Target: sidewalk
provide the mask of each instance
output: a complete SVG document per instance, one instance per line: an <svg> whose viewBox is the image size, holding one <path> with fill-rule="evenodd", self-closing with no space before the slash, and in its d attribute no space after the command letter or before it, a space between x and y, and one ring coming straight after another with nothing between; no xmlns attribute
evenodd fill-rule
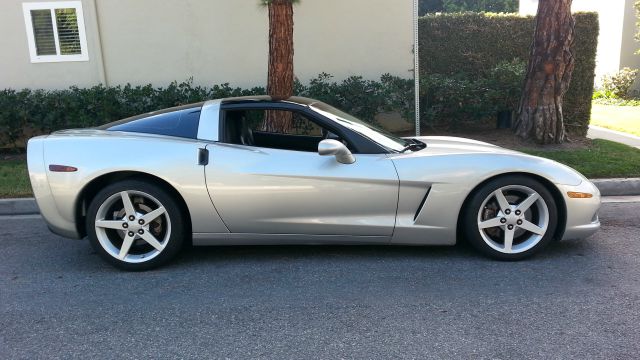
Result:
<svg viewBox="0 0 640 360"><path fill-rule="evenodd" d="M626 133L608 129L596 126L590 125L588 130L587 137L593 139L601 139L613 141L635 147L640 149L640 137L636 136Z"/></svg>

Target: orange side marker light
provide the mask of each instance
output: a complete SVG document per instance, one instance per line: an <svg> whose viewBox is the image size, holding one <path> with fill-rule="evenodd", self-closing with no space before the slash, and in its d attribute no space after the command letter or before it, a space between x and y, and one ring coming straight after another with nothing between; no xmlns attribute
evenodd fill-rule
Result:
<svg viewBox="0 0 640 360"><path fill-rule="evenodd" d="M590 193L576 192L569 191L567 194L570 198L592 198L593 196L594 195Z"/></svg>

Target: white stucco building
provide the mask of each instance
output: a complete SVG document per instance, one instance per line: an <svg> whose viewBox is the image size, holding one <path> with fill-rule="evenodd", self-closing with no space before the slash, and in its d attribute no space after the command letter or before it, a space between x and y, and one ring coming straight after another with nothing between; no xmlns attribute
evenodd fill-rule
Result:
<svg viewBox="0 0 640 360"><path fill-rule="evenodd" d="M175 80L180 81L193 77L195 85L211 85L226 82L243 87L266 85L268 46L268 12L257 0L110 0L38 1L2 0L0 4L0 31L5 35L0 40L0 88L66 88L73 85L82 87L100 84L115 85L128 83L164 86ZM294 8L295 36L294 73L303 83L322 72L330 73L339 79L352 75L361 75L369 79L378 79L382 73L389 73L407 78L413 78L413 0L304 0Z"/></svg>

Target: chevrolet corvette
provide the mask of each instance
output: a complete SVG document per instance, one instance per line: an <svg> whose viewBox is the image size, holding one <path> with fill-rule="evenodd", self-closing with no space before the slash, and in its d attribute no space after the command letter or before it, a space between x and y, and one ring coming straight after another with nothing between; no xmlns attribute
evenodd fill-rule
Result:
<svg viewBox="0 0 640 360"><path fill-rule="evenodd" d="M585 238L598 230L599 189L577 171L556 162L470 139L433 136L400 138L322 102L297 96L277 102L266 95L213 100L162 110L113 122L96 128L64 130L29 139L27 155L30 180L40 212L52 232L68 238L87 238L96 251L108 262L124 270L152 269L174 258L183 245L340 244L452 245L464 239L483 254L502 261L529 258L554 240ZM283 126L269 127L274 122Z"/></svg>

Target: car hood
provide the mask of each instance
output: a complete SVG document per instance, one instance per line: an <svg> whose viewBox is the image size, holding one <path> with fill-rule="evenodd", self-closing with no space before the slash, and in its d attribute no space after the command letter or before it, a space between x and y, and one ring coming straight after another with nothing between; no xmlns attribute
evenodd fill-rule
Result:
<svg viewBox="0 0 640 360"><path fill-rule="evenodd" d="M552 160L535 156L504 148L487 143L464 138L436 136L413 137L427 144L426 148L418 151L393 154L390 157L401 171L406 168L415 169L419 173L405 176L406 179L419 178L423 172L423 165L446 170L456 174L460 169L466 169L468 176L485 178L507 172L523 172L536 174L544 177L557 184L576 185L587 179L579 173L570 167Z"/></svg>
<svg viewBox="0 0 640 360"><path fill-rule="evenodd" d="M441 136L424 136L420 137L412 137L427 144L427 147L421 150L412 153L410 154L430 155L453 154L491 153L512 154L523 154L516 151L500 147L492 144L465 138Z"/></svg>

